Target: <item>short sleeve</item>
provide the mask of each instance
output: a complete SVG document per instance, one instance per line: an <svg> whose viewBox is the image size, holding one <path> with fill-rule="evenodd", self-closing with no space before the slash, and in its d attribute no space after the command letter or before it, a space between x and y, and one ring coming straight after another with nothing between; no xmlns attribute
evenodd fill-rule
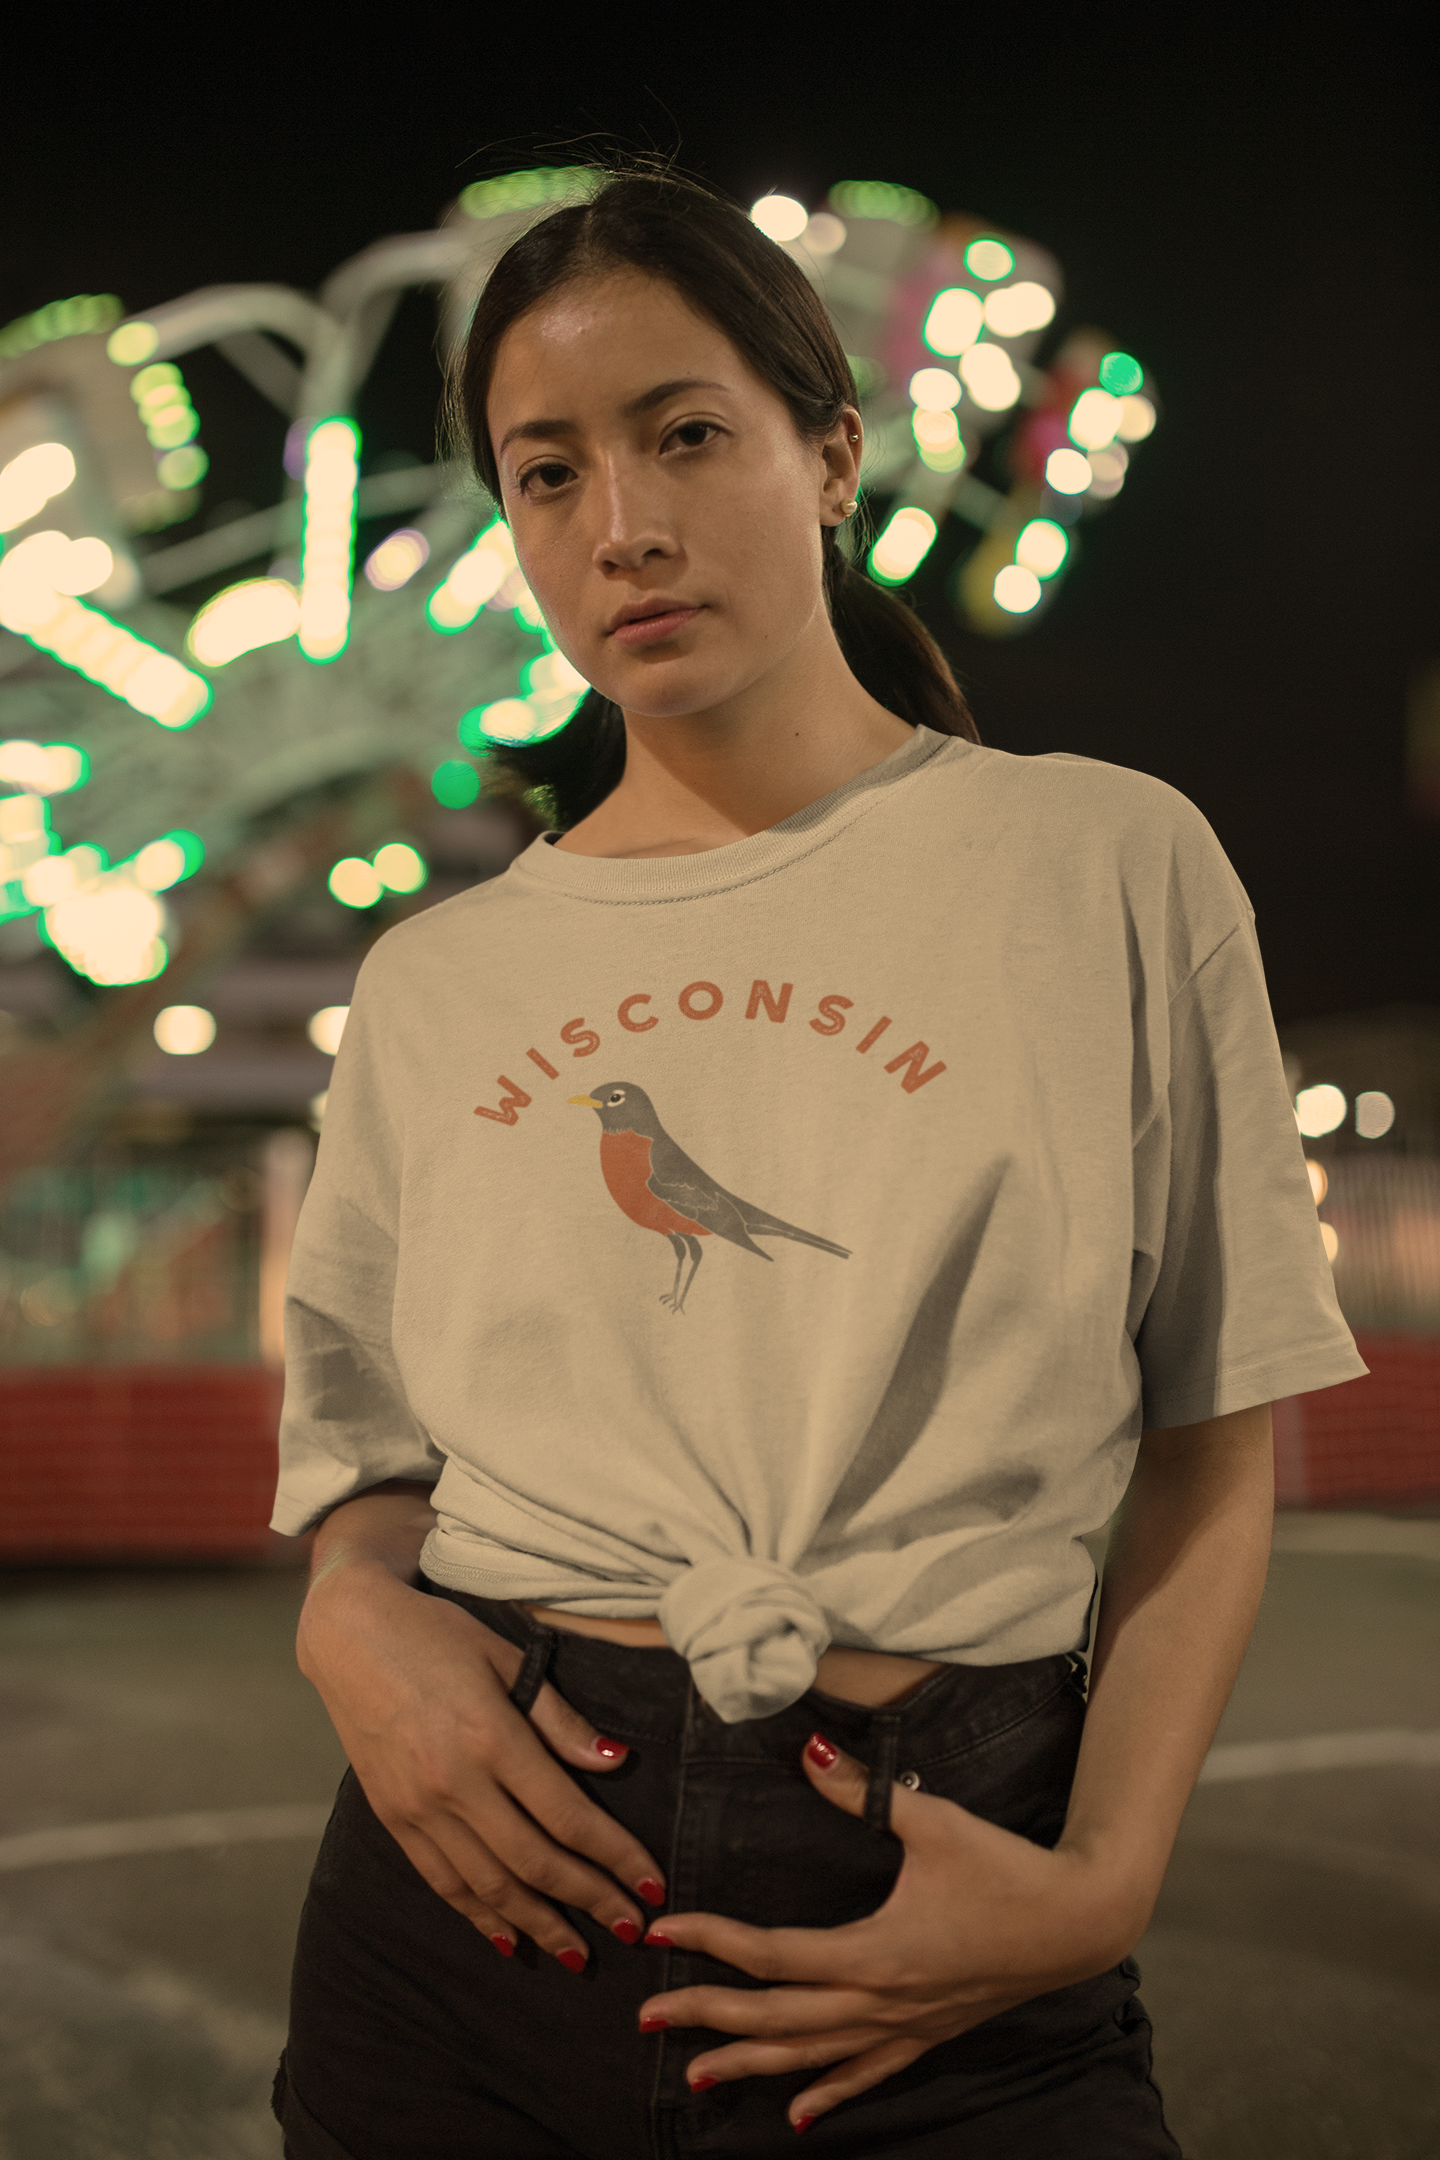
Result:
<svg viewBox="0 0 1440 2160"><path fill-rule="evenodd" d="M385 998L372 960L362 969L334 1068L314 1175L300 1215L288 1278L285 1311L285 1389L280 1431L280 1472L272 1528L298 1537L341 1502L378 1483L395 1478L434 1483L445 1459L409 1410L392 1343L402 1147L388 1103L384 1065Z"/></svg>
<svg viewBox="0 0 1440 2160"><path fill-rule="evenodd" d="M1169 1002L1169 1085L1135 1152L1135 1277L1142 1314L1134 1340L1142 1375L1144 1425L1152 1429L1185 1425L1367 1373L1337 1302L1268 1000L1253 920L1248 911Z"/></svg>

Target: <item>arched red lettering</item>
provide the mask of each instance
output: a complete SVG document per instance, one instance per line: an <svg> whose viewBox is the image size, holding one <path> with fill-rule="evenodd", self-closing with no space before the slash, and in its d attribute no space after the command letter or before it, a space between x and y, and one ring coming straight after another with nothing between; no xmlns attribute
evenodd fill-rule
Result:
<svg viewBox="0 0 1440 2160"><path fill-rule="evenodd" d="M783 983L778 996L772 991L768 982L757 980L753 982L745 1017L752 1020L757 1017L762 1004L771 1020L777 1022L785 1021L794 983Z"/></svg>
<svg viewBox="0 0 1440 2160"><path fill-rule="evenodd" d="M532 1098L512 1080L502 1074L496 1083L503 1092L500 1108L494 1109L483 1106L476 1106L474 1114L493 1121L512 1126L518 1121L518 1111L530 1105Z"/></svg>
<svg viewBox="0 0 1440 2160"><path fill-rule="evenodd" d="M618 1009L617 1017L621 1026L630 1032L645 1032L658 1024L658 1016L652 1015L642 1020L631 1019L630 1015L634 1007L652 1002L650 993L632 995L622 1001Z"/></svg>
<svg viewBox="0 0 1440 2160"><path fill-rule="evenodd" d="M814 1031L826 1036L837 1035L847 1025L843 1013L853 1007L854 1000L833 993L819 1000L818 1011L824 1018L812 1018L808 1024Z"/></svg>
<svg viewBox="0 0 1440 2160"><path fill-rule="evenodd" d="M905 1092L912 1093L947 1069L945 1062L938 1062L927 1069L923 1069L929 1046L923 1042L918 1042L888 1062L884 1068L887 1073L897 1072L901 1067L908 1067L901 1082Z"/></svg>
<svg viewBox="0 0 1440 2160"><path fill-rule="evenodd" d="M594 1053L600 1046L601 1039L598 1033L586 1028L583 1017L578 1017L566 1023L560 1031L560 1039L569 1046L573 1046L572 1055L577 1058Z"/></svg>
<svg viewBox="0 0 1440 2160"><path fill-rule="evenodd" d="M723 993L719 987L711 982L697 981L686 986L679 995L679 1008L684 1015L695 1020L702 1020L716 1016L723 1004ZM702 1009L697 1009L693 1000L702 993L712 1001Z"/></svg>

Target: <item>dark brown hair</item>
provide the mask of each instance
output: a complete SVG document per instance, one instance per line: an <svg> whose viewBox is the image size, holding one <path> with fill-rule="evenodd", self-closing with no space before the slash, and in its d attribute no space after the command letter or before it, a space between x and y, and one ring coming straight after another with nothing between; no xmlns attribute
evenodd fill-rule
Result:
<svg viewBox="0 0 1440 2160"><path fill-rule="evenodd" d="M482 293L448 386L450 431L469 452L481 481L499 505L501 486L485 409L502 338L519 317L568 282L624 266L664 280L721 329L759 377L784 401L802 438L822 442L858 396L852 372L826 308L794 261L738 207L695 182L666 173L621 170L602 175L590 201L555 210L535 223L499 259ZM867 693L910 723L978 742L978 730L943 652L907 605L854 568L838 543L839 527L823 527L825 597L844 658ZM563 729L540 743L497 747L490 757L498 775L522 788L545 790L559 826L567 828L592 811L616 787L625 767L625 731L620 708L591 690Z"/></svg>

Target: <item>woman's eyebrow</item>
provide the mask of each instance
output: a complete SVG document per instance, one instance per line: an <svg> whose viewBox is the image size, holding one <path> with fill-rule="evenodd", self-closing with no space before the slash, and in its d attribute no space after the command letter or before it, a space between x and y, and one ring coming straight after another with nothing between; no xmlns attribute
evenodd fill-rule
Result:
<svg viewBox="0 0 1440 2160"><path fill-rule="evenodd" d="M728 386L704 378L677 378L655 385L621 407L621 416L626 419L636 418L662 404L672 396L696 389L726 390ZM561 418L537 418L518 423L507 431L500 444L501 455L516 440L548 439L578 432L578 422Z"/></svg>

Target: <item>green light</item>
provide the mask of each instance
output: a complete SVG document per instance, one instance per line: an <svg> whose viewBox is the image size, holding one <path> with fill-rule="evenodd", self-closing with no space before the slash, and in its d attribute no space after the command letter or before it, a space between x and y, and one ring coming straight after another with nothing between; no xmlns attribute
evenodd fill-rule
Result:
<svg viewBox="0 0 1440 2160"><path fill-rule="evenodd" d="M599 185L599 176L586 168L539 168L506 174L471 184L459 194L459 206L465 214L475 219L487 218L522 209L587 201Z"/></svg>
<svg viewBox="0 0 1440 2160"><path fill-rule="evenodd" d="M480 754L488 745L484 730L484 715L487 707L477 706L464 713L457 724L457 737L463 748Z"/></svg>
<svg viewBox="0 0 1440 2160"><path fill-rule="evenodd" d="M117 365L132 366L150 359L159 345L159 333L152 324L141 320L122 324L111 334L106 347L108 356Z"/></svg>
<svg viewBox="0 0 1440 2160"><path fill-rule="evenodd" d="M1138 361L1125 352L1115 351L1104 355L1099 368L1099 382L1101 387L1113 395L1122 396L1139 390L1144 380L1144 370Z"/></svg>
<svg viewBox="0 0 1440 2160"><path fill-rule="evenodd" d="M432 792L439 803L448 808L464 808L476 801L480 792L480 776L476 768L460 760L445 760L435 770L431 779Z"/></svg>
<svg viewBox="0 0 1440 2160"><path fill-rule="evenodd" d="M993 237L988 236L971 241L965 252L965 264L973 275L987 282L993 282L1008 276L1015 266L1013 252L1004 243Z"/></svg>
<svg viewBox="0 0 1440 2160"><path fill-rule="evenodd" d="M129 387L131 396L138 405L154 392L164 387L184 386L180 368L172 362L158 362L140 369L132 379ZM141 326L131 325L132 329Z"/></svg>
<svg viewBox="0 0 1440 2160"><path fill-rule="evenodd" d="M916 230L928 229L938 221L939 212L935 204L918 191L891 183L871 181L841 181L831 188L828 199L831 207L843 217L883 219Z"/></svg>
<svg viewBox="0 0 1440 2160"><path fill-rule="evenodd" d="M51 303L0 328L0 360L16 357L47 343L76 334L91 333L108 328L124 311L117 295L80 295Z"/></svg>
<svg viewBox="0 0 1440 2160"><path fill-rule="evenodd" d="M198 484L210 467L207 453L196 444L191 443L168 451L157 462L157 475L163 487L175 491L187 489Z"/></svg>
<svg viewBox="0 0 1440 2160"><path fill-rule="evenodd" d="M194 832L178 827L161 836L181 849L185 859L185 867L181 876L189 877L202 866L205 856L205 847L201 838Z"/></svg>

